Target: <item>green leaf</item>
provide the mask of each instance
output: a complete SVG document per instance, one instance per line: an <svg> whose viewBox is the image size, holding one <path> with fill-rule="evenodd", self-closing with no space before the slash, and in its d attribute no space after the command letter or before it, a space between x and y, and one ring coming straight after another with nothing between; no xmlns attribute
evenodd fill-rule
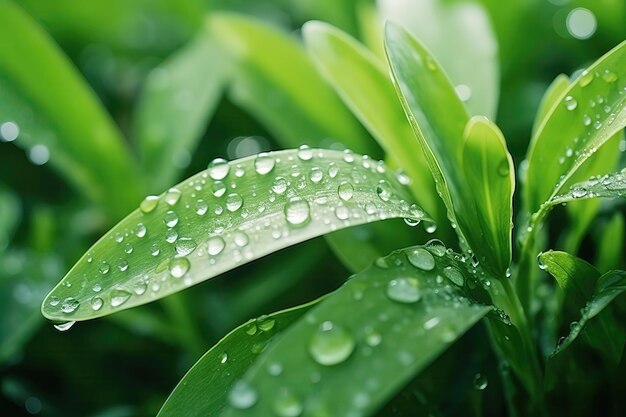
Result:
<svg viewBox="0 0 626 417"><path fill-rule="evenodd" d="M296 151L280 151L241 159L228 163L219 159L212 162L207 170L192 177L158 197L147 197L141 206L111 230L85 254L48 296L42 306L43 313L48 319L70 321L91 319L158 299L290 245L346 227L395 217L406 218L417 224L425 215L417 205L411 205L408 191L382 163L347 152L303 148Z"/></svg>
<svg viewBox="0 0 626 417"><path fill-rule="evenodd" d="M606 271L622 267L624 260L624 239L625 227L623 215L620 213L615 213L605 226L600 237L598 247L596 264L599 270Z"/></svg>
<svg viewBox="0 0 626 417"><path fill-rule="evenodd" d="M141 160L151 191L160 191L176 179L179 172L185 165L177 161L189 160L204 132L207 124L220 100L227 77L227 63L220 50L204 29L191 41L161 65L152 70L147 79L137 106L134 122L134 134L140 148Z"/></svg>
<svg viewBox="0 0 626 417"><path fill-rule="evenodd" d="M441 212L440 201L435 190L435 185L419 142L415 138L396 94L385 65L367 49L343 32L323 22L308 22L303 28L305 44L321 72L338 93L346 104L375 138L389 157L397 163L408 175L412 181L410 186L418 201L438 221L445 221L445 213Z"/></svg>
<svg viewBox="0 0 626 417"><path fill-rule="evenodd" d="M587 322L602 313L616 297L626 290L626 271L610 271L600 277L596 285L594 293L586 304L581 310L578 322L571 326L571 330L567 337L559 343L553 355L556 356L565 350L580 334L586 327L592 324ZM603 341L609 345L604 345L604 349L613 353L613 358L618 364L622 353L626 336L621 326L604 327L604 323L599 323L605 333L606 338ZM590 328L586 328L588 333Z"/></svg>
<svg viewBox="0 0 626 417"><path fill-rule="evenodd" d="M561 100L570 84L569 77L563 74L559 74L553 81L546 90L540 102L532 128L532 140L536 140L537 136L536 134L537 130L549 114L551 109ZM531 146L533 146L531 142Z"/></svg>
<svg viewBox="0 0 626 417"><path fill-rule="evenodd" d="M470 122L466 111L446 75L428 51L404 30L393 24L388 24L386 30L386 49L399 96L416 134L424 150L440 194L448 210L448 217L459 226L457 231L479 258L488 273L504 278L510 257L510 239L504 239L503 235L510 236L510 221L493 220L493 224L507 224L503 229L493 230L488 234L474 226L485 222L483 218L496 219L489 212L489 208L503 209L505 215L510 215L511 196L513 191L511 162L502 136L497 127L484 119L474 119ZM495 181L505 194L498 196L502 200L481 206L472 185L478 184L482 191L484 184L490 184ZM487 152L496 158L488 162L483 156ZM481 144L483 134L490 144ZM468 145L464 138L468 132ZM470 154L464 155L470 149Z"/></svg>
<svg viewBox="0 0 626 417"><path fill-rule="evenodd" d="M594 267L583 260L564 252L550 251L539 255L540 265L555 278L559 286L564 291L564 303L563 308L566 313L566 319L579 311L585 316L585 311L590 305L589 300L595 297L594 289L600 285L600 273ZM624 335L619 337L620 332L617 323L608 312L599 318L597 322L588 327L587 334L591 343L607 353L615 363L619 362L625 339ZM577 329L578 325L583 326L584 322L579 322L571 324L572 332L572 338L564 347L560 342L555 353L567 347L582 329ZM585 321L597 314L597 313L582 319Z"/></svg>
<svg viewBox="0 0 626 417"><path fill-rule="evenodd" d="M436 248L414 247L398 251L351 278L345 285L322 301L297 322L262 354L242 379L235 383L229 394L230 405L221 416L265 416L279 414L328 416L371 415L492 308L478 304L468 298L466 286L474 278L457 255L446 252L442 245ZM278 366L282 371L273 376L267 369Z"/></svg>
<svg viewBox="0 0 626 417"><path fill-rule="evenodd" d="M483 115L494 120L496 115L499 87L498 46L487 13L481 5L476 3L448 4L433 0L377 0L381 22L390 21L400 24L424 44L442 66L462 95L470 94L465 103L471 115Z"/></svg>
<svg viewBox="0 0 626 417"><path fill-rule="evenodd" d="M356 120L318 73L302 47L294 38L259 21L232 14L215 13L209 19L210 31L223 48L223 53L231 57L235 63L232 82L231 99L261 121L279 140L283 146L293 148L305 143L315 146L330 147L338 142L357 152L378 157L382 156L375 143L368 139Z"/></svg>
<svg viewBox="0 0 626 417"><path fill-rule="evenodd" d="M12 2L2 1L0 5L0 70L0 122L12 121L19 127L19 136L14 143L27 149L39 145L49 152L51 164L87 197L104 205L114 217L120 216L135 204L140 191L139 178L130 153L124 143L119 131L80 75L58 48L32 20Z"/></svg>
<svg viewBox="0 0 626 417"><path fill-rule="evenodd" d="M21 217L21 205L17 196L10 190L0 186L0 254L4 251L9 244L15 230L16 229Z"/></svg>
<svg viewBox="0 0 626 417"><path fill-rule="evenodd" d="M463 151L463 172L467 182L466 186L474 195L466 200L473 203L470 207L462 206L460 210L474 213L470 216L458 214L459 224L463 229L471 248L482 248L476 251L480 262L485 264L486 269L500 277L504 276L511 262L512 252L512 224L513 196L515 185L513 161L507 149L505 140L498 127L483 116L474 116L465 127Z"/></svg>
<svg viewBox="0 0 626 417"><path fill-rule="evenodd" d="M321 300L317 300L310 303L251 320L233 330L201 357L179 382L158 413L158 417L179 416L218 416L228 405L228 393L233 384L243 376L253 364L263 350L285 330ZM280 368L269 368L268 372L280 372Z"/></svg>
<svg viewBox="0 0 626 417"><path fill-rule="evenodd" d="M532 140L533 146L529 147L526 186L524 197L527 210L531 213L537 212L543 203L561 192L562 188L586 160L614 135L626 126L626 96L623 91L626 86L626 43L625 41L605 55L584 71L561 96L562 100L551 108L548 114L537 130L536 138Z"/></svg>
<svg viewBox="0 0 626 417"><path fill-rule="evenodd" d="M541 207L544 210L555 205L581 200L593 198L618 198L626 196L626 168L618 172L590 178L589 180L572 185L570 189L565 193L553 196L550 200Z"/></svg>

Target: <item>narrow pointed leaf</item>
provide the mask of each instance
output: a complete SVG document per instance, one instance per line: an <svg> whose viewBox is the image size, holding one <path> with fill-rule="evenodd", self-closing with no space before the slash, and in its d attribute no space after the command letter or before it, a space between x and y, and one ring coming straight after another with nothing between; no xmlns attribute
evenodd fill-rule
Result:
<svg viewBox="0 0 626 417"><path fill-rule="evenodd" d="M218 416L228 404L228 393L233 384L245 374L268 344L274 340L292 324L321 300L317 300L308 304L275 313L252 320L234 329L204 355L196 363L181 380L169 396L159 412L157 417L180 416ZM274 367L267 371L280 373L280 367Z"/></svg>
<svg viewBox="0 0 626 417"><path fill-rule="evenodd" d="M484 115L494 121L498 103L499 87L498 47L487 12L479 3L447 4L437 0L376 0L382 22L390 21L400 24L427 47L449 75L453 83L466 99L465 103L471 115Z"/></svg>
<svg viewBox="0 0 626 417"><path fill-rule="evenodd" d="M29 150L40 144L40 153L48 152L51 164L87 197L105 206L114 217L121 216L135 204L141 188L129 149L125 145L119 131L93 93L77 71L50 38L14 2L4 1L0 3L0 70L0 123L13 122L18 126L19 134L14 143Z"/></svg>
<svg viewBox="0 0 626 417"><path fill-rule="evenodd" d="M236 103L247 110L273 132L284 146L293 148L305 143L318 147L328 147L339 142L356 152L380 157L380 150L364 133L356 120L318 73L301 44L287 34L260 21L229 13L215 13L208 19L213 37L223 46L223 53L232 57L236 64L232 76L231 98Z"/></svg>
<svg viewBox="0 0 626 417"><path fill-rule="evenodd" d="M481 305L468 298L466 283L473 280L464 263L441 246L437 248L411 247L394 253L354 276L341 288L321 301L268 348L229 393L230 401L222 416L259 416L280 415L287 406L300 411L289 415L371 415L489 311L492 307ZM277 364L282 369L279 375L268 374L268 368Z"/></svg>
<svg viewBox="0 0 626 417"><path fill-rule="evenodd" d="M474 211L473 216L457 215L469 244L475 251L479 259L492 274L503 277L511 262L512 252L512 208L515 185L513 161L507 149L505 140L497 126L484 117L475 115L465 128L463 154L463 172L474 198L468 199L473 205L460 207L462 211Z"/></svg>
<svg viewBox="0 0 626 417"><path fill-rule="evenodd" d="M279 151L229 162L216 160L207 170L192 177L158 197L148 197L141 206L111 230L85 254L48 296L42 306L43 315L54 320L87 320L158 299L290 245L346 227L389 218L404 217L419 221L425 216L419 207L411 204L407 189L382 164L351 153L308 149L294 151Z"/></svg>
<svg viewBox="0 0 626 417"><path fill-rule="evenodd" d="M2 253L8 246L15 230L16 229L21 217L21 206L20 201L17 196L11 191L0 186L0 253Z"/></svg>
<svg viewBox="0 0 626 417"><path fill-rule="evenodd" d="M626 168L619 172L591 178L587 181L575 184L566 192L562 194L556 195L549 200L544 206L548 208L558 204L593 198L618 198L626 196Z"/></svg>
<svg viewBox="0 0 626 417"><path fill-rule="evenodd" d="M432 176L419 143L415 137L396 94L385 65L362 45L345 33L323 22L309 22L303 28L305 44L321 72L335 89L346 104L375 138L389 157L405 170L412 181L410 187L424 208L439 221L445 220L445 213L441 213L442 218L435 216L440 209L440 201L436 193Z"/></svg>
<svg viewBox="0 0 626 417"><path fill-rule="evenodd" d="M206 30L201 30L195 38L150 73L147 79L137 106L134 122L134 134L140 148L142 166L151 191L161 191L175 180L182 166L179 160L189 159L206 128L207 124L219 102L227 77L227 61Z"/></svg>
<svg viewBox="0 0 626 417"><path fill-rule="evenodd" d="M599 239L596 264L599 270L604 271L623 268L624 262L624 246L625 224L623 215L620 213L615 213L605 226Z"/></svg>
<svg viewBox="0 0 626 417"><path fill-rule="evenodd" d="M530 213L536 213L543 203L559 193L570 178L590 156L614 135L626 126L626 48L626 40L606 54L583 72L561 96L562 100L552 108L537 131L537 136L528 154L527 185L524 196L527 208Z"/></svg>
<svg viewBox="0 0 626 417"><path fill-rule="evenodd" d="M569 77L563 74L559 74L547 88L542 98L537 111L532 130L532 141L536 140L537 136L536 133L538 128L544 121L544 120L549 114L553 106L562 100L562 97L570 84ZM532 142L530 146L533 146Z"/></svg>

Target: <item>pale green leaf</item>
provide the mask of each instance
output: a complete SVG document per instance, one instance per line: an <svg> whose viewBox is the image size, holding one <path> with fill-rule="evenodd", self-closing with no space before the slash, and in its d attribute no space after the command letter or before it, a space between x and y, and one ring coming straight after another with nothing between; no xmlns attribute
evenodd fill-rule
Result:
<svg viewBox="0 0 626 417"><path fill-rule="evenodd" d="M618 172L590 178L586 181L572 185L567 192L553 196L548 202L543 205L544 209L560 204L581 200L593 198L623 198L626 194L626 168Z"/></svg>
<svg viewBox="0 0 626 417"><path fill-rule="evenodd" d="M91 319L158 299L290 245L346 227L395 217L406 218L416 223L425 216L417 205L411 205L408 191L383 164L351 153L306 148L296 151L282 151L245 158L227 163L223 161L188 179L160 196L145 200L141 206L99 240L78 262L46 298L41 309L48 319L70 321Z"/></svg>

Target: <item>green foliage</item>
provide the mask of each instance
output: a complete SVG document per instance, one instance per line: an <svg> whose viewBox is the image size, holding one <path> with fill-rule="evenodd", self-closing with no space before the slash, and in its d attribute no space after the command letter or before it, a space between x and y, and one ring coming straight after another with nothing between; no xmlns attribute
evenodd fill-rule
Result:
<svg viewBox="0 0 626 417"><path fill-rule="evenodd" d="M241 0L128 2L114 0L105 7L67 0L48 5L36 0L0 1L0 405L10 414L113 416L149 415L272 416L553 415L586 416L612 405L605 415L621 416L626 276L624 258L626 82L626 43L620 30L626 8L612 2L592 5L513 1L505 7L491 0L469 2L424 0L332 1ZM579 26L580 13L592 13L596 27ZM53 322L62 333L40 325L46 317Z"/></svg>

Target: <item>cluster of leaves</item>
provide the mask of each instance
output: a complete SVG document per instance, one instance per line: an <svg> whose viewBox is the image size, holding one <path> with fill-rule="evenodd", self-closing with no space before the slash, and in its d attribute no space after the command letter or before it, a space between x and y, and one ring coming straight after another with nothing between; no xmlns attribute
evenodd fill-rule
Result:
<svg viewBox="0 0 626 417"><path fill-rule="evenodd" d="M471 351L491 352L502 384L500 402L513 414L553 413L551 401L580 386L578 371L567 358L579 349L591 349L610 365L620 363L625 338L618 295L625 289L626 273L618 269L623 261L623 218L619 211L626 185L619 159L626 119L626 43L621 43L572 79L559 75L545 93L535 120L530 144L516 182L513 160L495 118L498 98L497 49L482 7L421 2L420 19L434 19L455 45L450 55L439 33L427 33L407 22L415 10L400 2L381 1L377 11L382 17L405 24L414 34L395 23L380 26L375 8L362 6L360 12L366 45L335 26L315 20L302 26L304 47L288 35L256 19L221 11L209 14L195 38L148 75L130 132L141 156L137 164L117 128L72 66L37 25L12 2L0 3L2 29L23 36L0 39L1 117L20 126L18 145L46 144L55 170L104 213L89 213L87 221L102 215L111 221L138 207L93 245L43 301L42 313L64 331L77 322L107 315L125 325L190 347L195 354L205 350L189 316L190 301L179 291L285 247L322 235L339 259L355 274L344 285L317 300L250 321L230 332L192 367L161 408L160 416L179 415L412 415L418 410L438 414L454 401L436 401L432 380L462 373L462 361L436 361L446 349L454 349L466 332L482 319L487 328ZM190 159L225 89L231 101L261 122L287 150L232 160L215 159L201 172L170 188L180 173L180 161ZM324 250L310 245L283 267L259 273L256 283L229 300L245 317L247 300L275 296L286 275L302 275L301 268L325 258ZM601 237L595 267L575 256L599 210L598 197L619 198L607 211L614 214ZM565 231L565 252L547 252L537 256L550 238L546 224L549 211L564 203L572 225ZM0 236L13 234L19 205L8 191L0 202L8 214ZM8 356L33 331L36 317L0 351ZM145 308L118 312L163 298L172 322ZM481 413L480 396L487 382L478 374L467 400ZM512 210L516 185L522 196L518 211ZM559 288L546 284L542 269L554 277ZM60 267L43 266L53 281ZM23 320L24 315L11 308L5 316ZM296 76L285 78L285 61ZM47 71L33 75L32 67L45 67ZM564 324L572 329L559 340Z"/></svg>

